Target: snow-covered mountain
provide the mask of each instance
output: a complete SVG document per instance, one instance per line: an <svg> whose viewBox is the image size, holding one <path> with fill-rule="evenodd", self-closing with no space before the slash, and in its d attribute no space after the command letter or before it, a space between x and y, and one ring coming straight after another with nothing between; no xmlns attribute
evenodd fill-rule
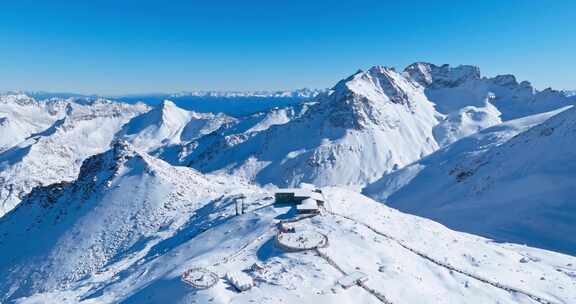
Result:
<svg viewBox="0 0 576 304"><path fill-rule="evenodd" d="M576 244L571 238L576 232L574 212L576 125L576 99L568 93L548 89L540 91L510 75L483 78L478 67L414 63L401 72L381 65L357 72L326 91L226 93L198 92L155 96L144 105L138 96L123 97L118 101L71 95L66 97L0 93L0 303L398 303L576 303ZM276 186L321 187L326 203L320 215L299 217L294 207L272 204ZM305 252L284 252L277 238L285 220L306 240L321 240L322 246ZM185 271L200 267L201 280L215 279L215 285L205 290L192 288L180 279ZM256 285L251 289L240 293L231 286L232 278L246 277ZM366 275L369 280L344 289L344 282L355 276ZM451 230L431 220L436 220L453 229L478 234L490 239ZM563 252L569 255L504 242L511 242ZM429 218L405 214L390 207Z"/></svg>
<svg viewBox="0 0 576 304"><path fill-rule="evenodd" d="M406 67L404 73L425 87L428 98L436 104L438 111L445 114L469 106L484 106L487 101L499 109L503 121L543 112L550 111L574 102L561 91L557 91L550 88L538 92L528 81L518 82L514 75L500 75L490 78L481 76L479 67L465 65L454 67L447 65L438 66L433 64L419 62Z"/></svg>
<svg viewBox="0 0 576 304"><path fill-rule="evenodd" d="M3 95L0 103L1 131L15 136L1 136L4 144L0 154L0 216L10 210L19 203L21 198L32 190L36 186L71 180L77 176L82 161L86 158L107 149L112 141L119 139L126 140L140 149L175 164L181 164L191 152L196 150L198 143L210 142L211 134L220 129L224 129L223 134L247 132L252 133L264 130L270 126L285 123L294 117L304 112L309 106L305 103L298 106L272 110L246 117L241 120L218 113L200 113L184 110L167 100L154 107L149 107L142 104L125 104L106 100L62 99L36 100L25 95Z"/></svg>
<svg viewBox="0 0 576 304"><path fill-rule="evenodd" d="M261 184L291 185L308 182L320 185L361 185L397 167L402 167L439 148L432 135L432 129L438 122L433 105L426 98L421 87L390 68L374 67L365 72L361 71L338 83L329 93L320 96L304 115L285 124L274 126L238 143L232 135L224 146L219 143L190 159L190 165L204 172L221 170L246 177Z"/></svg>
<svg viewBox="0 0 576 304"><path fill-rule="evenodd" d="M576 300L576 258L523 246L495 243L489 240L452 231L434 222L398 212L356 193L336 188L323 188L328 205L327 213L311 218L303 218L294 223L298 231L315 231L329 238L328 246L305 252L284 252L274 244L278 219L289 219L295 215L288 206L273 205L270 191L245 184L236 178L227 176L203 175L190 168L172 166L135 149L126 142L118 141L107 152L88 158L83 164L78 178L71 182L37 188L14 210L0 220L0 250L3 254L0 264L0 298L3 302L30 303L268 303L288 302L309 303L420 303L424 298L434 303L495 302L504 303L570 303ZM179 279L185 270L200 266L216 274L218 282L207 290L194 289ZM237 292L221 279L229 271L241 271L255 281L256 286L245 292ZM370 279L361 285L344 289L337 282L346 273L361 271ZM235 201L241 195L245 196L246 213L235 216Z"/></svg>
<svg viewBox="0 0 576 304"><path fill-rule="evenodd" d="M240 175L262 184L293 185L303 182L326 185L362 186L396 169L404 166L444 146L484 129L514 118L556 109L574 102L560 92L549 89L539 92L533 89L528 82L517 83L513 76L507 75L490 78L481 77L479 68L471 66L437 66L425 63L417 63L407 67L404 72L399 73L390 68L374 67L365 72L359 72L340 82L330 91L317 97L315 103L304 116L290 122L250 136L243 134L233 134L214 142L212 146L191 153L188 164L204 172L222 171Z"/></svg>
<svg viewBox="0 0 576 304"><path fill-rule="evenodd" d="M305 102L298 105L280 108L274 108L270 110L253 114L242 118L233 123L224 125L219 129L209 134L187 143L183 143L178 146L173 146L159 157L176 165L188 165L195 160L200 157L204 158L211 154L215 155L223 151L250 139L258 134L267 130L271 127L283 125L304 115L315 102Z"/></svg>
<svg viewBox="0 0 576 304"><path fill-rule="evenodd" d="M525 115L570 104L574 101L557 91L547 90L538 93L526 82L517 83L513 76L481 77L479 68L471 66L438 66L426 63L415 63L399 73L393 69L379 66L357 73L341 81L331 90L319 95L313 101L283 108L275 108L244 117L231 117L224 114L195 112L182 109L172 102L166 101L150 108L140 104L131 105L119 103L112 106L100 101L75 98L38 101L24 95L8 95L3 97L0 109L0 125L3 131L15 136L2 136L0 160L4 169L0 173L0 197L4 213L17 204L20 198L35 186L69 180L76 175L82 160L107 148L112 140L121 138L146 151L175 165L188 165L205 172L221 171L241 176L260 184L293 185L306 182L322 185L341 185L360 188L461 138L519 115ZM68 112L74 113L80 110L99 114L85 116L99 119L80 119L82 127L76 128ZM35 158L26 150L33 145L39 152ZM63 147L54 161L55 144ZM49 154L48 161L38 161L43 153ZM46 169L46 178L38 175ZM88 136L81 135L95 127ZM68 149L68 142L77 148ZM235 101L229 107L236 107Z"/></svg>
<svg viewBox="0 0 576 304"><path fill-rule="evenodd" d="M511 242L527 243L533 246L576 254L576 243L572 237L576 232L576 207L573 193L576 188L576 168L573 163L576 158L576 108L564 109L514 120L487 129L457 142L417 162L383 178L364 189L364 193L403 211L428 217L456 229Z"/></svg>
<svg viewBox="0 0 576 304"><path fill-rule="evenodd" d="M163 247L175 246L187 240L201 229L216 225L226 214L217 212L222 204L228 203L227 197L251 187L234 182L232 178L206 177L190 169L173 167L144 153L137 152L127 142L119 141L108 152L88 158L83 164L77 179L70 183L65 182L37 188L24 198L23 202L0 221L1 230L0 245L4 257L0 263L0 271L4 276L1 289L2 301L36 292L65 288L88 275L112 280L114 269L105 276L106 268L117 266L123 268L139 260L145 260L165 251Z"/></svg>
<svg viewBox="0 0 576 304"><path fill-rule="evenodd" d="M154 152L160 148L192 141L215 131L225 124L235 123L237 120L224 114L198 113L184 110L177 107L172 101L166 100L159 105L147 112L134 118L124 125L117 136L127 140L137 147L149 152Z"/></svg>
<svg viewBox="0 0 576 304"><path fill-rule="evenodd" d="M454 67L447 65L438 66L433 64L420 62L410 65L405 69L404 74L425 87L425 93L429 100L435 103L437 112L447 115L445 119L435 130L436 137L443 146L485 128L498 124L503 121L554 110L563 106L576 103L576 99L569 98L563 92L550 89L539 91L535 90L529 82L523 81L519 83L513 75L500 75L492 78L482 77L478 67L465 65Z"/></svg>
<svg viewBox="0 0 576 304"><path fill-rule="evenodd" d="M89 156L106 151L115 135L132 117L147 110L143 104L130 105L104 100L88 101L69 99L57 99L45 101L38 101L21 95L1 97L0 116L4 116L8 120L7 129L2 129L3 134L0 138L18 138L0 153L0 216L9 211L19 203L22 197L28 193L35 187L74 179L77 175L82 161Z"/></svg>

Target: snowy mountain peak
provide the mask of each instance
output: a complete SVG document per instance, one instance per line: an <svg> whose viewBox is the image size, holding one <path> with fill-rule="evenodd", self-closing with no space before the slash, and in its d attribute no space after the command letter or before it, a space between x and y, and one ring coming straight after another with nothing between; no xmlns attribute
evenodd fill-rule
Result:
<svg viewBox="0 0 576 304"><path fill-rule="evenodd" d="M61 210L71 208L75 205L80 208L82 201L86 200L92 195L96 195L104 193L105 189L110 188L112 179L119 175L119 170L131 159L138 159L138 165L134 164L130 166L144 168L148 167L147 163L142 155L135 150L127 141L119 140L113 143L111 149L105 152L91 156L83 161L76 180L69 182L58 182L45 186L40 186L35 188L28 194L23 197L23 203L11 211L16 213L23 212L19 209L26 207L32 209L23 211L33 218L38 217L27 229L27 231L43 221L53 221L55 224L63 215ZM60 209L60 211L43 215L42 209L55 208ZM58 197L66 196L73 199L59 203L61 206L56 206Z"/></svg>
<svg viewBox="0 0 576 304"><path fill-rule="evenodd" d="M167 133L174 133L173 129L178 129L180 125L185 124L188 119L188 112L178 107L172 102L168 100L164 100L163 102L142 115L136 117L127 124L124 128L127 134L132 134L140 132L142 130L153 128L164 128Z"/></svg>
<svg viewBox="0 0 576 304"><path fill-rule="evenodd" d="M155 160L143 152L140 152L126 140L120 139L114 141L108 151L92 156L83 161L77 180L75 181L77 189L86 190L93 192L95 188L105 187L107 188L111 186L111 180L120 174L123 167L129 166L131 171L135 173L142 171L150 173L154 171L150 162Z"/></svg>
<svg viewBox="0 0 576 304"><path fill-rule="evenodd" d="M450 66L449 64L444 64L440 66L429 63L419 62L410 65L404 69L404 73L422 86L426 87L430 86L455 87L469 80L480 79L481 76L479 67L470 65L462 65L455 67Z"/></svg>
<svg viewBox="0 0 576 304"><path fill-rule="evenodd" d="M388 71L381 67L375 67L365 72L360 71L341 81L334 87L334 91L324 102L325 107L329 113L329 121L335 127L340 127L350 129L366 129L370 123L378 123L375 116L377 107L381 104L394 100L401 101L397 96L401 96L392 83L392 78L387 77Z"/></svg>
<svg viewBox="0 0 576 304"><path fill-rule="evenodd" d="M168 99L164 99L159 105L159 108L163 109L172 108L178 108L174 102Z"/></svg>
<svg viewBox="0 0 576 304"><path fill-rule="evenodd" d="M320 185L360 185L372 180L393 169L412 162L438 148L432 133L433 126L438 123L433 104L427 100L422 87L398 73L393 68L375 67L365 71L360 71L336 84L330 93L318 97L303 116L283 124L271 127L260 132L228 135L222 140L212 141L198 153L194 153L188 164L204 172L223 170L263 184L271 183L289 186L297 185L302 182Z"/></svg>
<svg viewBox="0 0 576 304"><path fill-rule="evenodd" d="M333 93L327 98L330 115L330 120L333 126L356 129L367 128L369 124L380 125L385 122L387 117L393 114L384 109L389 104L401 105L405 111L411 112L423 102L427 102L421 88L397 72L394 68L382 66L375 66L366 71L360 71L341 81L333 89Z"/></svg>
<svg viewBox="0 0 576 304"><path fill-rule="evenodd" d="M169 100L164 100L151 112L158 115L157 118L158 120L156 121L158 124L175 125L179 124L187 120L188 114L186 110L180 108L173 102Z"/></svg>
<svg viewBox="0 0 576 304"><path fill-rule="evenodd" d="M377 65L375 66L374 66L369 69L368 70L369 73L378 74L394 73L396 72L394 67L390 67L381 65Z"/></svg>
<svg viewBox="0 0 576 304"><path fill-rule="evenodd" d="M144 151L152 153L156 152L160 153L163 151L156 151L168 145L174 145L188 142L215 131L225 124L235 121L235 119L223 114L203 113L199 113L182 109L170 100L164 100L163 102L147 112L135 117L124 126L118 136L127 140Z"/></svg>
<svg viewBox="0 0 576 304"><path fill-rule="evenodd" d="M114 142L111 149L106 152L92 156L83 161L82 165L79 172L78 177L74 185L73 191L81 191L85 195L96 192L99 188L109 186L108 182L116 175L120 167L127 161L139 155L126 141L120 140ZM142 159L141 155L138 159ZM35 188L39 190L43 188Z"/></svg>

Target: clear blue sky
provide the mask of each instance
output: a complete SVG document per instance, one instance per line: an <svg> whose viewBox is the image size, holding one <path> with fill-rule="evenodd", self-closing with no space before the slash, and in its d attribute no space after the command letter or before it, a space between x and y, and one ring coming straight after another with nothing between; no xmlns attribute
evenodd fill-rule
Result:
<svg viewBox="0 0 576 304"><path fill-rule="evenodd" d="M576 88L576 0L566 0L384 1L349 0L345 1L283 0L176 1L120 0L71 1L50 0L0 1L0 90L38 90L109 94L173 91L200 89L212 90L290 89L304 87L326 87L359 69L379 64L401 68L415 61L479 65L485 75L513 72L522 80L529 80L538 87Z"/></svg>

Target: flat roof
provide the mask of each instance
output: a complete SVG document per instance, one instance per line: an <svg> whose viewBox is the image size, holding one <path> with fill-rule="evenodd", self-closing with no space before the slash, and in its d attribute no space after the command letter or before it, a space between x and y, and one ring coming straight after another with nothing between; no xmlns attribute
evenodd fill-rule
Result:
<svg viewBox="0 0 576 304"><path fill-rule="evenodd" d="M320 193L314 191L310 189L300 188L283 188L285 189L280 189L275 193L280 194L278 193L287 194L292 194L296 197L306 197L321 201L325 201L324 196Z"/></svg>

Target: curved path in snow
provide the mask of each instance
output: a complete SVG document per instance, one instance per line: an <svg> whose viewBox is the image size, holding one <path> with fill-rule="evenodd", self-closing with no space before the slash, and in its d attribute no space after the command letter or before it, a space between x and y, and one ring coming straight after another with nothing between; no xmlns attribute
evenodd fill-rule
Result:
<svg viewBox="0 0 576 304"><path fill-rule="evenodd" d="M524 295L539 303L546 304L556 304L556 302L551 301L518 288L505 285L482 277L476 274L470 273L438 260L423 253L407 245L402 241L394 237L380 231L368 224L346 215L341 214L331 211L327 212L331 214L354 222L365 227L379 235L394 241L402 247L407 250L430 262L454 272L456 272L481 282L506 291L512 293L516 293Z"/></svg>

